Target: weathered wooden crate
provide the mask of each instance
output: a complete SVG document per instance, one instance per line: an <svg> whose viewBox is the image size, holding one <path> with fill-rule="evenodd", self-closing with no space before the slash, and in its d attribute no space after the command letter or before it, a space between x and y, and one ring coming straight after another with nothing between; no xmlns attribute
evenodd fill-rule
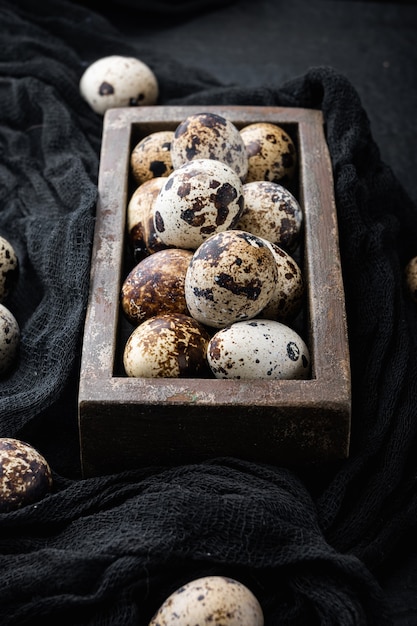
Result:
<svg viewBox="0 0 417 626"><path fill-rule="evenodd" d="M90 294L84 332L79 390L79 426L82 472L87 477L148 465L168 465L195 462L224 455L287 466L326 463L346 458L349 451L351 408L350 368L344 293L340 261L337 217L334 199L332 170L320 111L294 108L229 106L155 106L114 109L107 112L104 119L96 224L92 255ZM296 195L304 211L304 229L302 247L302 268L307 286L303 336L310 350L312 374L309 380L231 380L167 378L151 379L128 378L123 371L122 354L127 332L119 306L120 287L126 274L126 208L132 189L129 159L134 145L143 137L158 130L173 129L189 115L204 111L213 111L229 119L239 128L254 122L272 122L284 128L295 141L299 159Z"/></svg>

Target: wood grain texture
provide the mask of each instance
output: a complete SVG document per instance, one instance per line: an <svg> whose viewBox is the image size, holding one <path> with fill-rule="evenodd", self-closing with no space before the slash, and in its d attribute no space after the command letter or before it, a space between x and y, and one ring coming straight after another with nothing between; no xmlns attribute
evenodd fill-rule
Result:
<svg viewBox="0 0 417 626"><path fill-rule="evenodd" d="M89 301L85 324L78 403L82 471L85 477L153 464L180 464L224 455L284 465L325 463L348 457L349 448L351 407L350 367L343 283L338 242L337 214L334 199L331 164L323 130L321 111L277 107L205 106L203 110L215 112L228 118L239 128L253 122L264 121L280 125L291 135L297 146L299 163L295 192L304 211L302 264L307 289L304 315L305 338L312 361L312 377L306 380L135 379L126 377L120 365L123 343L129 330L124 324L119 305L120 288L126 268L126 208L131 188L129 161L131 150L140 138L158 130L173 129L190 114L201 112L201 107L154 106L111 110L105 114L99 180L99 197L92 257Z"/></svg>

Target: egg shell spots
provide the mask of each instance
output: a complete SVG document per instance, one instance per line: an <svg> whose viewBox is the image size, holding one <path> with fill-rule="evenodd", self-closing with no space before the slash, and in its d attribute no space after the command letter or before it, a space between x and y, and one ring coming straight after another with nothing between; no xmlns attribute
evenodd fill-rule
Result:
<svg viewBox="0 0 417 626"><path fill-rule="evenodd" d="M248 587L231 578L220 576L208 576L191 581L172 593L162 605L148 626L206 626L210 623L214 626L264 626L263 612L258 600Z"/></svg>
<svg viewBox="0 0 417 626"><path fill-rule="evenodd" d="M243 182L246 178L248 167L248 156L244 142L237 127L229 120L217 114L208 112L201 113L189 116L176 128L171 148L172 160L175 169L192 160L204 158L218 160L226 164L234 170Z"/></svg>
<svg viewBox="0 0 417 626"><path fill-rule="evenodd" d="M2 304L0 304L0 378L9 374L17 358L20 341L20 329L17 320L8 308Z"/></svg>
<svg viewBox="0 0 417 626"><path fill-rule="evenodd" d="M18 280L19 272L19 264L17 255L11 243L4 237L0 236L0 303L4 302L16 285Z"/></svg>
<svg viewBox="0 0 417 626"><path fill-rule="evenodd" d="M230 230L211 236L194 253L187 271L185 282L185 295L188 309L193 317L207 326L220 328L239 320L255 317L269 302L273 294L278 274L277 264L269 247L262 239L244 231Z"/></svg>
<svg viewBox="0 0 417 626"><path fill-rule="evenodd" d="M285 185L292 180L295 174L297 162L297 155L294 143L289 135L280 127L271 123L262 122L247 125L239 131L245 144L248 157L248 171L245 183L254 181L265 180Z"/></svg>
<svg viewBox="0 0 417 626"><path fill-rule="evenodd" d="M180 249L167 249L155 253L147 257L137 264L129 273L123 283L121 291L121 303L124 314L131 323L136 325L151 317L166 313L179 313L188 314L184 291L185 278L189 263L193 255L191 251Z"/></svg>
<svg viewBox="0 0 417 626"><path fill-rule="evenodd" d="M210 336L204 327L191 317L183 314L166 314L151 318L143 322L132 332L125 345L123 360L125 371L128 376L149 378L158 377L189 377L202 375L207 373L207 364L206 357L207 347Z"/></svg>
<svg viewBox="0 0 417 626"><path fill-rule="evenodd" d="M243 209L243 186L237 174L227 165L218 161L207 159L200 159L190 162L173 171L167 179L155 202L154 209L154 224L156 233L166 245L194 250L207 238L217 232L221 232L233 227L240 216Z"/></svg>
<svg viewBox="0 0 417 626"><path fill-rule="evenodd" d="M142 61L134 57L112 55L98 59L85 70L80 80L79 87L81 95L95 112L102 115L110 108L151 105L157 102L159 90L157 79L152 70Z"/></svg>
<svg viewBox="0 0 417 626"><path fill-rule="evenodd" d="M30 445L22 441L11 438L0 438L0 512L6 512L17 509L23 506L40 500L52 489L52 476L50 467L44 457Z"/></svg>
<svg viewBox="0 0 417 626"><path fill-rule="evenodd" d="M174 135L174 131L158 131L148 135L139 141L134 148L131 154L130 163L133 177L139 185L153 178L166 177L174 170L171 157L171 143Z"/></svg>
<svg viewBox="0 0 417 626"><path fill-rule="evenodd" d="M241 216L235 227L247 231L269 240L290 252L295 250L299 242L303 221L303 213L300 205L292 193L280 184L267 181L254 181L243 185L244 203L244 208Z"/></svg>
<svg viewBox="0 0 417 626"><path fill-rule="evenodd" d="M294 319L302 309L305 287L304 281L301 269L298 264L292 256L274 243L264 240L270 248L274 256L277 266L278 274L273 294L269 302L261 312L259 317L284 322L288 322Z"/></svg>
<svg viewBox="0 0 417 626"><path fill-rule="evenodd" d="M127 226L129 243L133 252L134 260L138 262L150 254L168 247L165 243L162 242L154 227L154 205L160 191L165 182L165 177L158 177L144 182L138 187L134 191L129 201L127 209Z"/></svg>
<svg viewBox="0 0 417 626"><path fill-rule="evenodd" d="M257 320L238 322L218 331L211 339L208 346L207 359L215 378L240 379L305 379L310 377L310 357L308 349L302 338L291 328L277 321Z"/></svg>
<svg viewBox="0 0 417 626"><path fill-rule="evenodd" d="M412 299L417 303L417 256L411 259L407 264L405 269L405 273L406 285L409 293Z"/></svg>

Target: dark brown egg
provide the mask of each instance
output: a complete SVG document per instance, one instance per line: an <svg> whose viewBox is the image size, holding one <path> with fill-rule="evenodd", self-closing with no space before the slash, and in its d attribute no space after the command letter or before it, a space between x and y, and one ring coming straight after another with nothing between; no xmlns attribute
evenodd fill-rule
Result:
<svg viewBox="0 0 417 626"><path fill-rule="evenodd" d="M192 257L192 251L172 248L159 251L145 258L132 269L124 281L121 291L121 305L124 313L130 322L136 325L151 317L164 313L181 313L188 314L184 288L185 278L189 263Z"/></svg>
<svg viewBox="0 0 417 626"><path fill-rule="evenodd" d="M14 438L0 438L0 512L7 512L41 500L52 488L52 475L49 465L43 456L29 444Z"/></svg>
<svg viewBox="0 0 417 626"><path fill-rule="evenodd" d="M127 376L148 378L163 377L188 377L201 376L207 374L208 369L206 357L208 344L210 337L206 329L190 316L179 314L165 314L148 319L138 326L132 333L126 343L123 358L124 367Z"/></svg>

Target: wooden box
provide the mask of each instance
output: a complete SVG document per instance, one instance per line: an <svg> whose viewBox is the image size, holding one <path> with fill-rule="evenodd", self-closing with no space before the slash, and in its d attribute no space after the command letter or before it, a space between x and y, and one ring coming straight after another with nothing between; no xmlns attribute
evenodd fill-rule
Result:
<svg viewBox="0 0 417 626"><path fill-rule="evenodd" d="M338 230L331 165L320 111L294 108L226 106L155 106L109 110L105 115L98 187L99 195L92 255L90 294L84 332L79 390L79 428L82 472L85 477L115 472L147 465L167 465L197 462L210 458L228 456L286 466L335 462L348 456L351 412L350 368L344 295L338 243ZM304 230L302 246L302 267L307 288L305 309L303 313L304 335L312 361L312 374L309 380L233 380L165 378L143 379L126 377L121 364L125 329L119 305L120 288L125 275L126 210L132 189L129 153L141 138L156 130L173 129L189 115L211 110L229 119L239 128L254 122L272 122L284 128L295 141L299 159L296 195L304 211Z"/></svg>

